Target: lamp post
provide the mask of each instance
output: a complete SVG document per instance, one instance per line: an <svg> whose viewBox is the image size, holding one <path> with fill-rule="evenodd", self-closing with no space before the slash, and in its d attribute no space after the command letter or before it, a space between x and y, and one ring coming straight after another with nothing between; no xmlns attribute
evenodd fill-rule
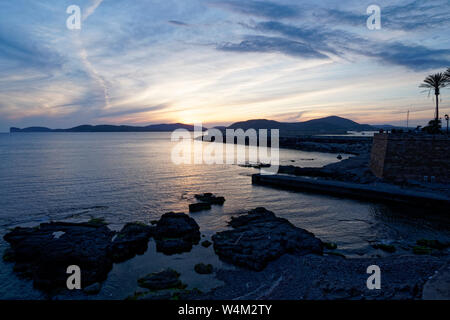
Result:
<svg viewBox="0 0 450 320"><path fill-rule="evenodd" d="M445 116L445 119L447 123L447 130L446 131L448 135L449 132L449 116L447 113Z"/></svg>

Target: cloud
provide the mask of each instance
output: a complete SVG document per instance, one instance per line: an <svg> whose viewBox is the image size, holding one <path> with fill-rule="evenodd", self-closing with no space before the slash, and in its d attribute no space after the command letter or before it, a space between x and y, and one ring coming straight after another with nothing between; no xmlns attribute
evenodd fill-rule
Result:
<svg viewBox="0 0 450 320"><path fill-rule="evenodd" d="M103 91L104 103L105 108L110 108L111 104L110 103L110 96L108 86L106 80L102 77L94 66L93 66L88 57L88 54L85 48L81 48L80 53L80 58L84 66L86 71L97 84L101 87Z"/></svg>
<svg viewBox="0 0 450 320"><path fill-rule="evenodd" d="M143 113L157 111L163 110L168 108L170 106L166 104L162 104L160 105L140 108L121 110L123 111L109 112L101 113L100 116L105 117L114 117L132 114Z"/></svg>
<svg viewBox="0 0 450 320"><path fill-rule="evenodd" d="M274 21L259 22L253 26L247 26L252 30L264 33L268 36L275 34L282 37L274 38L278 41L271 41L267 51L277 51L294 56L301 56L301 48L294 45L290 46L289 43L299 43L292 40L302 41L303 47L309 48L309 52L313 51L318 53L323 56L328 55L337 55L343 57L355 54L373 58L384 63L403 66L412 70L424 70L444 67L450 64L450 49L436 49L427 47L423 45L410 44L406 44L399 41L388 41L378 40L371 38L365 38L353 33L339 29L330 29L324 30L318 27L309 27L296 26ZM264 45L259 45L262 49L258 51L263 52ZM242 46L241 51L243 51L246 46Z"/></svg>
<svg viewBox="0 0 450 320"><path fill-rule="evenodd" d="M327 56L313 49L308 45L304 43L283 38L276 37L256 36L247 36L246 39L238 43L223 43L217 47L219 50L241 52L278 52L298 57L322 59L328 58Z"/></svg>
<svg viewBox="0 0 450 320"><path fill-rule="evenodd" d="M190 26L190 25L184 22L175 20L171 20L167 22L171 24L173 24L171 25L186 27Z"/></svg>
<svg viewBox="0 0 450 320"><path fill-rule="evenodd" d="M299 16L300 12L297 7L290 5L285 5L272 2L262 1L237 1L231 0L229 1L217 1L212 3L213 5L238 13L242 14L275 19L287 18L291 18Z"/></svg>
<svg viewBox="0 0 450 320"><path fill-rule="evenodd" d="M436 27L441 28L448 28L450 21L450 6L448 0L423 1L419 0L416 0L404 5L395 5L395 4L382 8L383 27L392 29L407 30L412 30L432 28Z"/></svg>
<svg viewBox="0 0 450 320"><path fill-rule="evenodd" d="M385 62L392 64L404 66L413 70L423 70L441 68L450 65L450 49L434 49L418 45L406 45L399 42L394 42L396 43L378 44L374 54L368 49L365 55L372 55Z"/></svg>
<svg viewBox="0 0 450 320"><path fill-rule="evenodd" d="M450 8L448 0L425 1L421 0L417 0L404 4L393 4L385 6L381 6L381 12L382 28L394 30L412 31L417 30L423 30L431 28L438 28L447 29L450 22ZM344 25L359 26L365 24L367 17L365 10L359 12L342 10L334 8L321 9L313 13L313 16L320 20L320 22L326 25Z"/></svg>
<svg viewBox="0 0 450 320"><path fill-rule="evenodd" d="M82 19L83 21L87 20L88 17L93 14L98 7L104 1L102 0L92 0L92 5L87 8L84 12Z"/></svg>
<svg viewBox="0 0 450 320"><path fill-rule="evenodd" d="M22 68L35 68L47 72L53 69L61 68L66 59L57 52L48 48L38 41L35 41L26 35L19 32L4 32L0 30L0 58L10 62L12 61ZM13 67L10 63L7 67Z"/></svg>

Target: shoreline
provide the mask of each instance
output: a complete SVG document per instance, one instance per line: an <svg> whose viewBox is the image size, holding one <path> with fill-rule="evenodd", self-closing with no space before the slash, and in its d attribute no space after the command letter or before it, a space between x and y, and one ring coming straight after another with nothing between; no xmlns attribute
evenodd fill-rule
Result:
<svg viewBox="0 0 450 320"><path fill-rule="evenodd" d="M352 300L423 299L450 299L446 285L450 280L450 244L432 240L423 240L424 244L409 248L409 252L395 253L389 250L390 245L380 245L379 249L388 252L385 257L347 258L339 253L335 244L323 242L308 231L292 225L288 220L278 217L264 208L257 208L246 213L235 216L228 222L230 227L216 233L212 238L214 251L221 261L234 266L233 270L211 266L207 274L213 274L216 279L225 283L204 293L194 288L188 288L178 280L177 264L171 265L162 272L150 274L143 278L150 282L157 275L160 285L168 285L161 289L146 291L139 290L126 299L141 300L177 299L188 300L258 300L262 299L289 300L325 300L348 299ZM44 271L50 266L54 272L60 272L60 279L50 285L63 289L64 269L59 258L53 254L47 255L49 245L62 254L69 249L64 243L68 244L72 241L90 243L97 232L106 236L105 240L96 241L95 254L101 255L103 259L91 268L102 270L103 275L88 282L86 287L75 295L61 292L49 296L50 299L89 299L99 292L113 263L120 263L148 250L149 239L153 237L156 242L156 250L166 255L191 251L193 245L199 245L200 229L193 218L183 214L167 213L153 226L137 223L128 223L119 233L110 231L100 218L79 224L58 222L40 224L40 228L15 228L5 238L12 246L4 257L5 261L16 261L15 272L31 275L29 269ZM369 290L366 285L367 268L372 265L380 266L382 274L382 290ZM88 261L93 252L80 248L71 253L72 260ZM39 279L33 272L34 281L38 280L47 286L51 280L45 271ZM54 239L55 231L64 229L68 236L63 235ZM36 249L41 252L38 261L32 258ZM28 267L23 264L30 258ZM170 287L175 280L177 287ZM55 259L58 264L50 263ZM177 226L174 230L171 225ZM45 243L40 243L43 238Z"/></svg>
<svg viewBox="0 0 450 320"><path fill-rule="evenodd" d="M450 279L449 273L439 272L450 267L450 259L448 255L444 257L406 255L380 258L363 258L345 259L340 257L309 255L302 256L286 255L270 263L266 269L260 272L256 272L243 269L235 270L219 270L216 276L226 284L211 291L211 292L193 299L232 300L257 300L261 299L276 300L381 300L444 299L450 299L450 295L445 295L445 285ZM369 290L366 286L368 275L366 271L369 265L379 265L381 270L381 290ZM437 277L438 282L432 278Z"/></svg>
<svg viewBox="0 0 450 320"><path fill-rule="evenodd" d="M446 196L432 193L415 190L402 189L397 186L385 183L374 184L366 185L349 182L345 182L333 180L317 179L308 177L281 175L270 175L252 174L252 184L273 186L293 190L303 191L340 196L356 199L373 201L392 202L396 203L420 205L421 206L439 208L448 208L450 205L450 198Z"/></svg>

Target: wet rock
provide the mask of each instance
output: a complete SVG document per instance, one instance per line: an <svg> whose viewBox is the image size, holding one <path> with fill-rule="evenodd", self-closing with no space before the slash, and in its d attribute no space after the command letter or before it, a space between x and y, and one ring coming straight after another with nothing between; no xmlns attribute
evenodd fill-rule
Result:
<svg viewBox="0 0 450 320"><path fill-rule="evenodd" d="M137 254L143 254L147 250L149 238L153 235L154 227L149 226L138 222L132 223L127 223L122 229L115 237L111 245L111 250L114 262L121 262L133 258Z"/></svg>
<svg viewBox="0 0 450 320"><path fill-rule="evenodd" d="M211 204L209 203L200 202L200 203L189 204L189 211L192 212L197 212L206 210L210 210L211 208Z"/></svg>
<svg viewBox="0 0 450 320"><path fill-rule="evenodd" d="M191 290L181 289L171 289L171 292L150 291L144 292L137 292L133 295L127 298L126 300L140 300L144 301L151 300L183 300L183 301L190 300L199 300L203 298L203 293L199 289L195 288Z"/></svg>
<svg viewBox="0 0 450 320"><path fill-rule="evenodd" d="M154 232L154 237L156 241L157 251L167 254L181 253L190 251L193 245L199 243L200 239L200 228L194 219L183 213L175 213L171 212L163 215L156 225Z"/></svg>
<svg viewBox="0 0 450 320"><path fill-rule="evenodd" d="M425 255L430 254L432 253L432 249L428 247L420 246L414 246L413 249L413 253L419 255Z"/></svg>
<svg viewBox="0 0 450 320"><path fill-rule="evenodd" d="M3 256L3 260L6 262L13 262L15 259L15 254L13 249L9 248L5 250Z"/></svg>
<svg viewBox="0 0 450 320"><path fill-rule="evenodd" d="M427 247L429 248L441 250L446 248L449 247L449 244L440 242L439 240L431 240L425 239L421 239L416 242L416 243L418 246Z"/></svg>
<svg viewBox="0 0 450 320"><path fill-rule="evenodd" d="M210 264L199 263L194 266L194 270L199 274L211 274L213 271L213 266Z"/></svg>
<svg viewBox="0 0 450 320"><path fill-rule="evenodd" d="M288 220L276 217L273 212L269 211L264 208L257 208L244 215L231 219L229 225L234 229L216 233L212 238L215 251L219 258L227 262L240 266L259 271L264 269L269 262L276 259L286 253L301 255L312 253L322 254L323 250L323 243L311 233L303 229L295 227Z"/></svg>
<svg viewBox="0 0 450 320"><path fill-rule="evenodd" d="M172 269L166 269L160 272L150 274L144 277L139 279L138 282L139 286L145 288L155 291L160 290L178 288L184 288L186 287L179 279L180 274Z"/></svg>
<svg viewBox="0 0 450 320"><path fill-rule="evenodd" d="M206 248L210 247L212 244L210 241L206 240L202 242L201 245Z"/></svg>
<svg viewBox="0 0 450 320"><path fill-rule="evenodd" d="M216 196L211 193L205 193L203 194L196 194L195 197L198 200L202 202L203 202L216 205L223 205L225 201L225 198L221 196Z"/></svg>
<svg viewBox="0 0 450 320"><path fill-rule="evenodd" d="M396 251L396 247L393 245L386 244L380 243L378 244L373 245L371 246L375 249L379 249L382 250L386 252L393 253Z"/></svg>
<svg viewBox="0 0 450 320"><path fill-rule="evenodd" d="M89 295L94 295L99 293L101 289L101 284L97 282L83 289L84 292Z"/></svg>
<svg viewBox="0 0 450 320"><path fill-rule="evenodd" d="M333 250L337 249L337 244L332 242L325 242L323 243L324 247L325 248L329 250Z"/></svg>
<svg viewBox="0 0 450 320"><path fill-rule="evenodd" d="M66 271L69 265L78 265L82 271L82 287L87 287L91 284L105 280L112 267L113 262L110 253L111 241L115 233L102 223L83 223L77 224L73 223L53 222L51 223L44 223L35 228L16 228L3 237L10 244L13 254L9 255L16 263L14 270L26 276L30 276L33 280L35 287L45 290L60 288L66 288L67 275Z"/></svg>
<svg viewBox="0 0 450 320"><path fill-rule="evenodd" d="M434 275L426 282L423 288L422 298L425 300L450 300L450 263L446 263L448 264L436 271Z"/></svg>

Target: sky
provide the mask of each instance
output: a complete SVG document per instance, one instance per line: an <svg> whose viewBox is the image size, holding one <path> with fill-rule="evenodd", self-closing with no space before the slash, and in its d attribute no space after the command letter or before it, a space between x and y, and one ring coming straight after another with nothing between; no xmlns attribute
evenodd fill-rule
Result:
<svg viewBox="0 0 450 320"><path fill-rule="evenodd" d="M225 125L248 119L270 119L289 122L301 121L332 115L346 117L361 123L406 125L406 113L410 110L410 126L423 125L434 116L434 98L418 86L428 74L445 71L450 65L450 0L365 1L281 0L276 1L220 0L26 0L0 0L0 132L7 132L10 127L45 126L53 128L67 128L82 124L119 124L146 125L158 123L202 123L206 126ZM369 30L367 8L374 3L381 8L381 30ZM73 4L81 8L81 30L67 29L66 22L71 15L65 11ZM450 113L450 89L444 89L440 98L441 114Z"/></svg>

